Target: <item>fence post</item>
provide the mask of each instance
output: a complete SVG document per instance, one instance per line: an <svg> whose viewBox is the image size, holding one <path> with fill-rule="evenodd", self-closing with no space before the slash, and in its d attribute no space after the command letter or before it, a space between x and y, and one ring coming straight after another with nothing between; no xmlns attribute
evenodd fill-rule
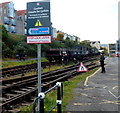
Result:
<svg viewBox="0 0 120 113"><path fill-rule="evenodd" d="M58 113L61 113L61 106L62 102L61 97L61 82L57 82L58 87L57 90L57 109Z"/></svg>
<svg viewBox="0 0 120 113"><path fill-rule="evenodd" d="M57 82L56 85L45 92L43 92L45 93L41 92L37 95L39 96L35 98L33 105L33 112L31 113L36 113L36 102L40 100L39 104L40 102L40 107L38 113L44 113L45 112L44 109L44 102L45 94L46 94L52 90L57 87L57 98L56 105L52 107L48 113L50 113L52 110L53 109L57 106L57 109L58 113L62 113L61 104L62 104L63 92L63 84L61 82Z"/></svg>
<svg viewBox="0 0 120 113"><path fill-rule="evenodd" d="M44 99L41 99L40 102L40 113L44 113Z"/></svg>
<svg viewBox="0 0 120 113"><path fill-rule="evenodd" d="M40 97L40 113L44 113L44 103L45 93L41 92L37 95Z"/></svg>

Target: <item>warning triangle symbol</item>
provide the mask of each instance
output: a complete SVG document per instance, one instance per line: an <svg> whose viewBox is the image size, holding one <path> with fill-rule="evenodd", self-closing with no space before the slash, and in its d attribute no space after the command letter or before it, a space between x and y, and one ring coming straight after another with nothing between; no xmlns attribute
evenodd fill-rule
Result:
<svg viewBox="0 0 120 113"><path fill-rule="evenodd" d="M41 22L39 21L41 20L37 20L36 24L34 25L37 26L42 26Z"/></svg>
<svg viewBox="0 0 120 113"><path fill-rule="evenodd" d="M78 72L85 72L89 70L84 66L82 62L81 63L79 67Z"/></svg>

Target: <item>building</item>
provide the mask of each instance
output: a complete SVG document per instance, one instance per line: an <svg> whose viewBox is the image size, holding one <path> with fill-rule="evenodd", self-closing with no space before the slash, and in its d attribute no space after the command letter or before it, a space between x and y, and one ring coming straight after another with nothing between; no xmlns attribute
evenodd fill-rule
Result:
<svg viewBox="0 0 120 113"><path fill-rule="evenodd" d="M0 24L3 24L8 32L12 33L16 33L16 26L15 13L14 4L11 0L11 2L8 2L0 3L0 18L1 16L0 20Z"/></svg>
<svg viewBox="0 0 120 113"><path fill-rule="evenodd" d="M52 28L52 38L55 40L57 37L57 29L53 27Z"/></svg>
<svg viewBox="0 0 120 113"><path fill-rule="evenodd" d="M91 48L92 47L96 47L99 51L100 47L100 41L90 41Z"/></svg>
<svg viewBox="0 0 120 113"><path fill-rule="evenodd" d="M112 44L108 44L108 51L109 55L114 55L116 52L116 44L114 43Z"/></svg>
<svg viewBox="0 0 120 113"><path fill-rule="evenodd" d="M27 24L26 21L27 20L26 15L26 10L19 10L17 11L16 12L16 24L17 22L16 30L17 34L21 34L22 35L26 34L27 29L26 31Z"/></svg>
<svg viewBox="0 0 120 113"><path fill-rule="evenodd" d="M1 16L0 20L0 24L3 24L7 31L11 33L21 34L22 35L26 34L26 10L24 10L16 11L14 8L14 4L11 0L11 2L8 2L0 3L0 18Z"/></svg>
<svg viewBox="0 0 120 113"><path fill-rule="evenodd" d="M108 44L102 44L100 45L103 49L104 47L107 51L108 49Z"/></svg>
<svg viewBox="0 0 120 113"><path fill-rule="evenodd" d="M116 48L117 52L120 52L120 37L117 41Z"/></svg>
<svg viewBox="0 0 120 113"><path fill-rule="evenodd" d="M64 37L63 38L64 40L68 38L68 34L66 33L64 33Z"/></svg>

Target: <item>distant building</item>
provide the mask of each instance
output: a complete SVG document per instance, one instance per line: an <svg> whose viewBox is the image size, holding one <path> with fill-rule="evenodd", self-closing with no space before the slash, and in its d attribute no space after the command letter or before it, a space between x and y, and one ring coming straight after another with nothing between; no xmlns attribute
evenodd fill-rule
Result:
<svg viewBox="0 0 120 113"><path fill-rule="evenodd" d="M109 55L114 55L116 52L116 44L114 43L112 44L108 44L108 51Z"/></svg>
<svg viewBox="0 0 120 113"><path fill-rule="evenodd" d="M8 2L0 3L0 18L1 16L0 20L0 24L3 24L7 31L11 33L16 33L16 26L15 13L14 4L11 0L11 2Z"/></svg>
<svg viewBox="0 0 120 113"><path fill-rule="evenodd" d="M26 19L26 10L19 10L17 11L16 12L16 21L17 25L16 28L17 34L21 34L22 35L26 34L27 29L26 31L27 24L26 21L27 17Z"/></svg>
<svg viewBox="0 0 120 113"><path fill-rule="evenodd" d="M80 38L74 35L73 36L73 41L75 41L80 42Z"/></svg>
<svg viewBox="0 0 120 113"><path fill-rule="evenodd" d="M64 35L63 39L66 40L64 39L68 38L68 34L66 33L64 33Z"/></svg>
<svg viewBox="0 0 120 113"><path fill-rule="evenodd" d="M100 47L100 41L90 41L90 45L93 47L96 47L99 51Z"/></svg>
<svg viewBox="0 0 120 113"><path fill-rule="evenodd" d="M120 37L117 41L116 48L117 52L120 52Z"/></svg>
<svg viewBox="0 0 120 113"><path fill-rule="evenodd" d="M52 38L55 39L57 38L57 29L53 27L52 28Z"/></svg>
<svg viewBox="0 0 120 113"><path fill-rule="evenodd" d="M108 51L108 44L101 44L100 46L103 48L107 49Z"/></svg>

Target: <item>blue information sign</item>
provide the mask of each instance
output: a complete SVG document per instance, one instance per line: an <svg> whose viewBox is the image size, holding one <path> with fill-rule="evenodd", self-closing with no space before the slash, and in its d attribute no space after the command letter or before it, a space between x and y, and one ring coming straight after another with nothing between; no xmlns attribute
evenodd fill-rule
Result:
<svg viewBox="0 0 120 113"><path fill-rule="evenodd" d="M49 34L49 27L43 27L45 28L40 27L42 28L29 28L29 31L28 31L30 35L34 35L39 34L37 35L45 34Z"/></svg>

